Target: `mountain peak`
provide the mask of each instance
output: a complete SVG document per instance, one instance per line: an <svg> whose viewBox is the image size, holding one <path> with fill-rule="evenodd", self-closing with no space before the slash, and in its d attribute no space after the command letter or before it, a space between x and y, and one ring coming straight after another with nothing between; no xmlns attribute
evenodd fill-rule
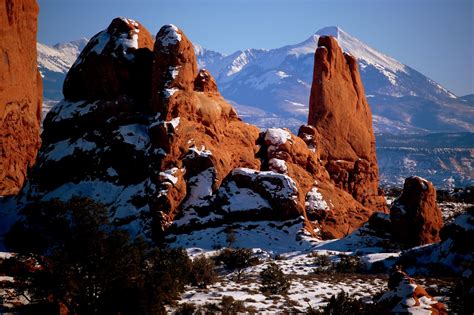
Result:
<svg viewBox="0 0 474 315"><path fill-rule="evenodd" d="M336 38L338 38L341 33L344 31L340 28L336 26L329 26L319 29L316 33L316 35L325 36L332 36Z"/></svg>

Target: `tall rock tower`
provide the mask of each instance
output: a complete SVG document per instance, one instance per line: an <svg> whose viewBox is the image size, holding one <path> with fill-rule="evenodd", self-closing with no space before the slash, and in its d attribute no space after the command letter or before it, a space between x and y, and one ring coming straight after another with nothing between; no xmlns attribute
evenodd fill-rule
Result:
<svg viewBox="0 0 474 315"><path fill-rule="evenodd" d="M366 99L355 57L342 52L335 38L328 36L322 36L319 40L315 56L313 80L310 98L308 124L316 128L321 137L317 143L320 156L336 186L350 193L356 200L369 209L386 211L384 199L378 189L379 178L375 147L375 138L372 125L372 115Z"/></svg>

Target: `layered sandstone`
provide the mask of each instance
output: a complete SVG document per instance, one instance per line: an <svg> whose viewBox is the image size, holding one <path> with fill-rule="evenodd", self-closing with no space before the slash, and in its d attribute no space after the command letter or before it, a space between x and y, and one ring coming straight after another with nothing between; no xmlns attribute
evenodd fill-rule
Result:
<svg viewBox="0 0 474 315"><path fill-rule="evenodd" d="M40 127L42 96L42 84L41 77L37 69L36 54L36 39L38 7L35 0L5 0L0 3L0 116L0 196L16 194L22 187L27 175L27 169L33 166L41 142L40 137Z"/></svg>
<svg viewBox="0 0 474 315"><path fill-rule="evenodd" d="M410 177L405 180L403 191L401 195L393 204L390 211L391 228L393 237L398 240L411 246L415 246L432 243L440 241L439 233L443 225L442 215L436 201L436 191L432 183L424 179L416 177Z"/></svg>
<svg viewBox="0 0 474 315"><path fill-rule="evenodd" d="M318 140L315 145L335 185L351 194L360 203L372 211L386 211L385 203L378 188L379 177L375 149L375 139L372 126L372 115L366 99L356 60L353 56L343 53L335 38L327 36L321 36L318 42L318 47L315 54L313 81L310 98L308 124L315 127L319 135Z"/></svg>

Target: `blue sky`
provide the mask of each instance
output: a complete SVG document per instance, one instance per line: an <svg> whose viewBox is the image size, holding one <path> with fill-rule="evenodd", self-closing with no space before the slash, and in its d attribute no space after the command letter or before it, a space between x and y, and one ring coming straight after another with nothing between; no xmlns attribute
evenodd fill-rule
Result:
<svg viewBox="0 0 474 315"><path fill-rule="evenodd" d="M285 0L127 0L38 0L40 10L38 36L39 41L48 44L74 40L83 37L90 37L106 27L114 17L123 16L138 20L154 35L162 25L172 23L183 29L190 39L206 48L225 53L247 48L274 48L303 41L322 27L335 25L377 49L414 68L443 85L457 95L474 93L473 75L474 71L474 0L468 0Z"/></svg>

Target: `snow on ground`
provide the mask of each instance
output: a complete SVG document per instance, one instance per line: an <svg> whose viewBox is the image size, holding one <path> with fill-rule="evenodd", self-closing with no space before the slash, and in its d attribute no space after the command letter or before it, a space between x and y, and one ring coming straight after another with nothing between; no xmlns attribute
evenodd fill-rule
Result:
<svg viewBox="0 0 474 315"><path fill-rule="evenodd" d="M442 213L443 219L444 225L453 221L468 208L474 206L474 204L469 203L451 202L444 202L440 203L437 204L440 208Z"/></svg>
<svg viewBox="0 0 474 315"><path fill-rule="evenodd" d="M183 203L182 208L186 209L190 207L202 206L207 204L206 198L209 198L212 194L212 187L216 177L216 170L214 167L210 167L193 177L189 178L188 183L189 190L186 201ZM196 152L192 150L193 154Z"/></svg>
<svg viewBox="0 0 474 315"><path fill-rule="evenodd" d="M212 303L219 304L224 296L230 296L237 300L243 301L245 307L254 307L257 312L274 313L291 310L304 313L310 305L315 310L326 305L330 297L344 291L354 298L370 301L377 293L388 290L387 285L388 278L387 274L342 273L321 271L319 258L323 256L328 257L329 264L341 261L340 255L358 256L363 266L368 269L375 263L383 261L386 267L390 266L402 251L393 244L387 244L387 238L383 235L376 236L367 224L345 238L327 241L320 241L307 234L304 229L304 221L302 217L289 221L273 221L235 222L181 234L169 235L167 239L172 247L184 247L192 259L201 255L211 257L218 254L220 249L226 246L229 229L235 236L234 248L251 248L255 256L260 259L260 264L245 268L239 281L237 271L228 271L218 266L219 276L217 282L204 289L188 286L177 303L191 303L197 306ZM270 263L276 263L291 280L291 286L287 294L279 295L268 295L261 292L260 272L267 268ZM446 288L446 285L453 286L454 282L447 284L441 284L444 280L417 278L416 282L439 293L439 288ZM449 301L444 295L439 298L445 302ZM458 219L460 225L465 226L463 219Z"/></svg>
<svg viewBox="0 0 474 315"><path fill-rule="evenodd" d="M237 282L237 271L231 272L221 268L219 280L206 289L198 289L194 287L188 287L181 297L179 303L192 303L198 305L209 303L220 303L223 296L230 296L237 300L244 301L245 307L253 307L259 312L279 312L293 308L303 313L308 307L319 308L325 305L330 297L343 290L354 297L367 300L386 287L387 275L344 274L317 272L318 265L314 254L328 256L330 262L341 261L339 255L358 255L362 264L368 268L376 262L400 256L400 248L384 248L384 236L375 236L368 226L364 226L345 238L327 241L323 241L313 238L305 231L303 216L294 220L282 221L265 221L225 223L186 233L169 235L167 239L171 247L184 247L192 258L203 254L208 257L216 255L220 248L227 246L227 237L230 229L235 236L236 242L232 245L237 248L251 248L255 256L260 258L261 264L245 268L242 279ZM276 263L292 280L292 284L287 295L265 295L261 293L259 275L272 262Z"/></svg>
<svg viewBox="0 0 474 315"><path fill-rule="evenodd" d="M283 71L280 71L272 70L265 73L259 77L250 77L245 83L253 87L257 90L263 90L267 87L271 85L281 84L284 79L292 76L287 74Z"/></svg>
<svg viewBox="0 0 474 315"><path fill-rule="evenodd" d="M261 265L250 268L244 272L243 279L239 282L233 281L234 275L230 274L223 277L217 282L205 289L199 289L192 287L188 287L181 297L180 303L190 303L201 305L208 303L219 303L223 296L232 296L234 299L244 301L245 306L248 307L254 306L257 312L274 313L279 313L283 310L293 307L299 311L304 312L310 306L314 308L320 307L326 304L331 296L337 294L342 290L358 298L369 298L386 286L386 279L368 276L364 277L314 275L308 276L294 277L287 295L265 295L260 292L259 272L267 267L269 261ZM295 260L276 260L275 263L282 267L289 266L295 264Z"/></svg>
<svg viewBox="0 0 474 315"><path fill-rule="evenodd" d="M176 235L171 237L174 241L170 246L187 248L188 254L192 257L196 257L202 254L209 256L215 255L220 247L225 246L227 234L226 229L231 227L236 237L235 248L252 248L255 255L259 257L262 263L245 269L241 280L237 281L237 271L229 272L222 270L218 281L205 289L198 289L194 287L188 287L181 297L180 303L192 303L198 305L209 303L219 303L223 296L231 296L235 299L243 301L246 307L255 307L258 312L280 312L290 306L300 311L305 311L310 305L315 309L326 304L331 296L338 293L342 290L357 298L363 298L368 299L386 287L387 279L386 275L334 274L315 273L316 264L313 252L329 256L332 261L337 260L337 254L348 254L361 244L350 247L347 242L337 243L342 240L326 241L319 241L305 234L303 227L303 217L296 220L284 222L272 221L248 222L209 228L187 234ZM276 263L282 270L286 274L292 278L292 283L287 295L265 295L260 292L260 286L259 273L266 268L272 262ZM372 262L383 259L391 255L398 256L397 252L387 254L367 255L366 262Z"/></svg>

